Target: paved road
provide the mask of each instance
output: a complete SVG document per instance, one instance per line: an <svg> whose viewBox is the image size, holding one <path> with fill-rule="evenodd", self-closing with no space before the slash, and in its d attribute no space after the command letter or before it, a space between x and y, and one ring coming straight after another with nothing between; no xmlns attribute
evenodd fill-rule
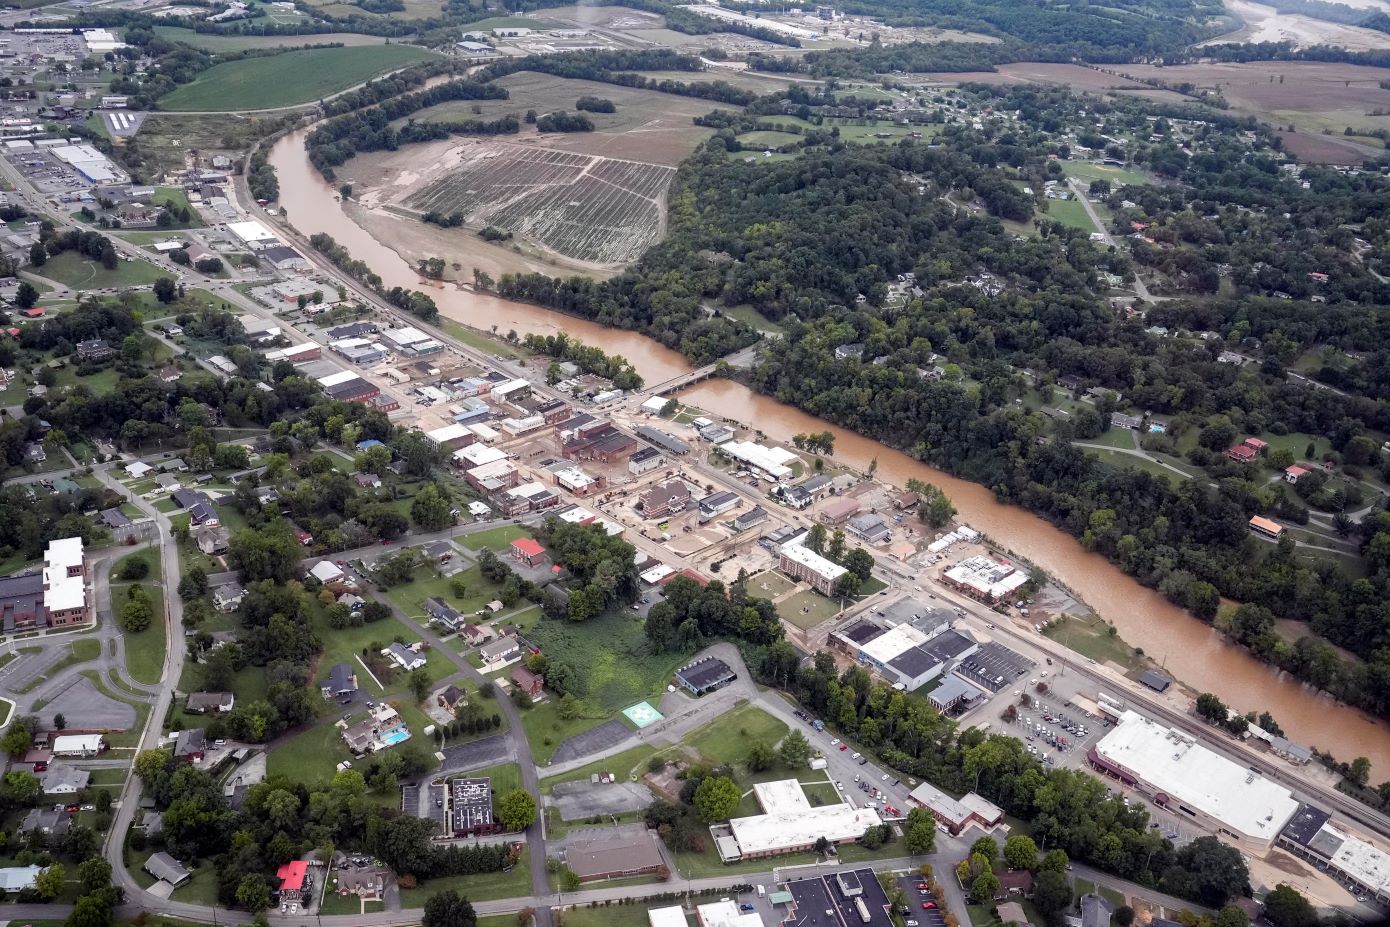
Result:
<svg viewBox="0 0 1390 927"><path fill-rule="evenodd" d="M1076 179L1069 179L1068 183L1073 193L1082 205L1084 210L1102 238L1103 243L1113 247L1120 247L1099 216L1085 191ZM1136 269L1134 276L1135 291L1139 299L1147 303L1157 302L1158 298L1153 296Z"/></svg>

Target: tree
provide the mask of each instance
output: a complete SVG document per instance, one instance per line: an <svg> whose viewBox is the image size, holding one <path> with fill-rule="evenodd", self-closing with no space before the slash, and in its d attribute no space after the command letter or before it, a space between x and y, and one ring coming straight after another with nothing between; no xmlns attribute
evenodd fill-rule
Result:
<svg viewBox="0 0 1390 927"><path fill-rule="evenodd" d="M137 633L149 628L154 616L152 602L148 592L142 586L133 586L128 589L126 602L122 608L120 622L123 629L130 633Z"/></svg>
<svg viewBox="0 0 1390 927"><path fill-rule="evenodd" d="M29 260L31 265L35 267L42 267L46 262L48 257L46 248L42 242L35 242L30 246L29 253Z"/></svg>
<svg viewBox="0 0 1390 927"><path fill-rule="evenodd" d="M771 746L764 741L755 741L750 747L745 760L746 765L750 772L759 773L771 768L777 762L777 754Z"/></svg>
<svg viewBox="0 0 1390 927"><path fill-rule="evenodd" d="M54 863L38 873L35 878L35 890L38 895L45 900L51 900L59 895L64 890L65 875L64 866L60 863Z"/></svg>
<svg viewBox="0 0 1390 927"><path fill-rule="evenodd" d="M501 796L497 804L497 818L508 830L518 832L524 830L533 823L537 815L537 806L534 797L523 788L516 788Z"/></svg>
<svg viewBox="0 0 1390 927"><path fill-rule="evenodd" d="M146 786L152 785L161 776L168 765L172 753L167 749L150 749L140 751L134 761L134 772Z"/></svg>
<svg viewBox="0 0 1390 927"><path fill-rule="evenodd" d="M36 304L40 295L38 290L28 281L21 281L16 291L15 299L15 303L17 307L23 310L33 308Z"/></svg>
<svg viewBox="0 0 1390 927"><path fill-rule="evenodd" d="M1033 903L1050 924L1060 923L1061 915L1072 905L1072 891L1063 871L1042 868L1035 879Z"/></svg>
<svg viewBox="0 0 1390 927"><path fill-rule="evenodd" d="M977 904L984 904L991 900L1000 889L1000 882L997 876L991 871L985 871L978 875L970 887L970 899Z"/></svg>
<svg viewBox="0 0 1390 927"><path fill-rule="evenodd" d="M811 755L812 749L807 739L801 731L793 730L784 737L779 747L779 755L783 764L794 769L799 769L805 766Z"/></svg>
<svg viewBox="0 0 1390 927"><path fill-rule="evenodd" d="M1349 766L1346 775L1347 780L1359 787L1365 787L1368 781L1371 764L1368 758L1362 756L1354 759Z"/></svg>
<svg viewBox="0 0 1390 927"><path fill-rule="evenodd" d="M1121 905L1115 909L1113 916L1114 923L1120 927L1130 927L1134 920L1135 916L1134 910L1129 905Z"/></svg>
<svg viewBox="0 0 1390 927"><path fill-rule="evenodd" d="M1010 869L1019 870L1033 870L1037 864L1038 849L1031 837L1021 834L1017 834L1007 837L1004 848L1004 860Z"/></svg>
<svg viewBox="0 0 1390 927"><path fill-rule="evenodd" d="M5 774L0 790L0 794L8 803L20 805L31 805L37 803L43 796L42 786L37 777L31 772L26 769L15 769Z"/></svg>
<svg viewBox="0 0 1390 927"><path fill-rule="evenodd" d="M84 893L92 893L107 887L111 884L112 870L109 862L97 855L81 862L78 866L77 871Z"/></svg>
<svg viewBox="0 0 1390 927"><path fill-rule="evenodd" d="M736 810L741 801L741 793L736 783L728 776L707 776L700 784L695 793L694 800L695 811L704 822L711 823L728 819Z"/></svg>
<svg viewBox="0 0 1390 927"><path fill-rule="evenodd" d="M1211 693L1201 693L1196 700L1195 707L1196 713L1211 723L1222 723L1228 718L1229 711L1222 701L1215 695Z"/></svg>
<svg viewBox="0 0 1390 927"><path fill-rule="evenodd" d="M250 912L262 912L271 906L271 894L270 887L265 877L258 873L244 875L237 885L235 892L235 899L238 906Z"/></svg>
<svg viewBox="0 0 1390 927"><path fill-rule="evenodd" d="M448 526L452 521L450 502L436 484L428 484L417 493L411 507L411 519L421 528L428 531L436 531Z"/></svg>
<svg viewBox="0 0 1390 927"><path fill-rule="evenodd" d="M1055 849L1047 852L1043 857L1038 869L1039 872L1051 871L1060 873L1065 872L1069 864L1069 859L1066 851Z"/></svg>
<svg viewBox="0 0 1390 927"><path fill-rule="evenodd" d="M936 821L925 808L913 807L908 813L904 844L908 853L913 855L928 854L934 852L935 844Z"/></svg>
<svg viewBox="0 0 1390 927"><path fill-rule="evenodd" d="M54 717L53 723L55 731L61 731L66 730L67 726L66 718L63 713L59 712Z"/></svg>
<svg viewBox="0 0 1390 927"><path fill-rule="evenodd" d="M1193 841L1178 851L1175 869L1165 873L1162 882L1168 883L1165 889L1194 899L1210 907L1220 907L1232 898L1246 894L1249 889L1249 872L1240 852L1210 836L1204 836Z"/></svg>
<svg viewBox="0 0 1390 927"><path fill-rule="evenodd" d="M426 901L421 922L422 927L476 927L477 919L472 904L455 890L450 889L434 895Z"/></svg>
<svg viewBox="0 0 1390 927"><path fill-rule="evenodd" d="M1264 898L1265 916L1275 927L1316 927L1319 921L1317 911L1302 894L1287 884L1280 883Z"/></svg>
<svg viewBox="0 0 1390 927"><path fill-rule="evenodd" d="M999 857L999 849L997 841L991 836L983 836L974 841L970 849L969 854L972 859L978 855L983 857L987 863L992 865Z"/></svg>
<svg viewBox="0 0 1390 927"><path fill-rule="evenodd" d="M174 302L177 298L177 286L175 282L172 278L164 277L159 277L153 285L153 292L159 302L163 304L168 304Z"/></svg>

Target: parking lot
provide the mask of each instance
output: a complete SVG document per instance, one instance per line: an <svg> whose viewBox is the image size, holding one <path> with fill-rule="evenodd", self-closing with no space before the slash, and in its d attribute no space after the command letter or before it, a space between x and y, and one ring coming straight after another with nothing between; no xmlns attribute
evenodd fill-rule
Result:
<svg viewBox="0 0 1390 927"><path fill-rule="evenodd" d="M918 876L902 876L897 879L897 884L902 890L907 899L906 910L901 911L906 927L946 927L941 901L925 887L926 883Z"/></svg>
<svg viewBox="0 0 1390 927"><path fill-rule="evenodd" d="M1026 675L1036 666L1035 662L995 642L988 642L981 645L977 652L963 661L955 672L992 692L998 692L1007 687L1017 686L1020 678Z"/></svg>

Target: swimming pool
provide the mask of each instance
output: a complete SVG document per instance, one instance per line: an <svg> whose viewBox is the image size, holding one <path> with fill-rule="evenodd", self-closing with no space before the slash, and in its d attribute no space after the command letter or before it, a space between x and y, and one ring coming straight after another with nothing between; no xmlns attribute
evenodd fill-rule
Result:
<svg viewBox="0 0 1390 927"><path fill-rule="evenodd" d="M410 732L405 727L398 727L384 733L379 737L384 746L389 747L400 743L410 738Z"/></svg>

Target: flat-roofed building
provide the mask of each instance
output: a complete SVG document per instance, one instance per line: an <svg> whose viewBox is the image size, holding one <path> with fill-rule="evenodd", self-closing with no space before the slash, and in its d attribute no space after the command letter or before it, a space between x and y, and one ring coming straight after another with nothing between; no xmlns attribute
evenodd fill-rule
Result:
<svg viewBox="0 0 1390 927"><path fill-rule="evenodd" d="M1160 724L1129 709L1121 715L1116 726L1087 752L1091 767L1131 784L1161 807L1190 818L1249 851L1265 855L1299 807L1287 788L1200 745L1192 735Z"/></svg>
<svg viewBox="0 0 1390 927"><path fill-rule="evenodd" d="M697 697L727 686L737 679L737 673L720 659L708 656L679 668L675 674L676 682L689 692Z"/></svg>
<svg viewBox="0 0 1390 927"><path fill-rule="evenodd" d="M450 784L450 808L449 813L450 827L454 836L458 837L491 833L500 829L493 816L491 779L486 777L453 779Z"/></svg>
<svg viewBox="0 0 1390 927"><path fill-rule="evenodd" d="M975 599L992 604L1009 600L1029 579L1028 574L1011 564L999 562L986 554L966 559L943 573L941 577L943 582Z"/></svg>
<svg viewBox="0 0 1390 927"><path fill-rule="evenodd" d="M657 833L644 827L639 831L626 827L619 833L606 833L589 839L571 834L564 849L564 863L584 882L631 877L657 872L664 864Z"/></svg>
<svg viewBox="0 0 1390 927"><path fill-rule="evenodd" d="M807 582L818 591L827 596L833 595L839 579L848 572L845 568L805 547L799 541L781 545L779 552L779 569L795 579Z"/></svg>
<svg viewBox="0 0 1390 927"><path fill-rule="evenodd" d="M628 459L628 471L634 475L640 475L662 466L665 462L665 458L660 451L652 447L645 447L633 453Z"/></svg>
<svg viewBox="0 0 1390 927"><path fill-rule="evenodd" d="M1315 806L1303 804L1280 834L1278 840L1279 846L1326 869L1341 881L1357 887L1382 904L1390 904L1390 855L1364 840L1354 836L1332 822L1329 813Z"/></svg>
<svg viewBox="0 0 1390 927"><path fill-rule="evenodd" d="M683 456L689 452L690 448L686 442L666 432L649 425L638 426L635 430L639 436L659 448L671 454L678 456Z"/></svg>
<svg viewBox="0 0 1390 927"><path fill-rule="evenodd" d="M728 822L728 834L716 834L716 844L723 860L754 859L810 850L822 837L836 845L856 842L869 826L879 826L882 822L876 811L870 808L854 808L847 804L812 806L797 779L758 783L753 791L764 814L733 819Z"/></svg>
<svg viewBox="0 0 1390 927"><path fill-rule="evenodd" d="M50 540L45 553L42 575L43 603L49 627L60 627L83 623L89 619L83 541L81 537Z"/></svg>
<svg viewBox="0 0 1390 927"><path fill-rule="evenodd" d="M791 878L786 884L787 893L791 896L790 909L782 924L786 927L892 927L891 903L873 871L867 867L807 878Z"/></svg>

